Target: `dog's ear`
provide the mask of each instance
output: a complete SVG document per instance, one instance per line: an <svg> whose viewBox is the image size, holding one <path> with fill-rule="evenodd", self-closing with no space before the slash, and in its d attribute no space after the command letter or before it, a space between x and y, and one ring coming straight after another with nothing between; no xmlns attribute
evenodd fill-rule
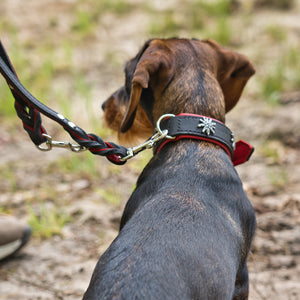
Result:
<svg viewBox="0 0 300 300"><path fill-rule="evenodd" d="M217 78L219 82L222 89L224 95L226 112L230 111L234 107L238 101L246 84L249 79L256 72L251 62L244 56L238 53L225 49L221 47L215 42L211 40L205 40L205 42L211 45L215 50L217 54L218 59L217 74Z"/></svg>
<svg viewBox="0 0 300 300"><path fill-rule="evenodd" d="M139 104L143 89L147 89L150 85L154 91L154 96L161 92L170 81L173 74L173 67L171 51L162 40L152 40L141 56L138 62L131 82L131 93L129 103L121 124L121 132L125 132L132 126L135 116L138 104Z"/></svg>

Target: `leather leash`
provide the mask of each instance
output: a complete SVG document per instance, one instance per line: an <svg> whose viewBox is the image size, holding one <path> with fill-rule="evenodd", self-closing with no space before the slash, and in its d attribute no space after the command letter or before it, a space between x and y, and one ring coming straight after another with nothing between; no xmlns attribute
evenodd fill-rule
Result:
<svg viewBox="0 0 300 300"><path fill-rule="evenodd" d="M111 143L105 142L98 136L94 134L88 134L82 129L66 118L45 105L35 98L21 83L5 50L3 45L0 40L0 71L9 86L10 89L15 100L15 109L19 118L22 120L24 129L27 131L32 141L40 150L44 151L51 150L52 147L65 147L75 152L79 152L87 149L94 154L104 156L113 163L120 165L126 163L122 158L127 156L128 149L122 146ZM79 145L74 145L70 143L52 141L52 137L48 135L45 129L42 125L42 121L40 113L48 117L62 126ZM46 148L41 145L45 142L47 146Z"/></svg>

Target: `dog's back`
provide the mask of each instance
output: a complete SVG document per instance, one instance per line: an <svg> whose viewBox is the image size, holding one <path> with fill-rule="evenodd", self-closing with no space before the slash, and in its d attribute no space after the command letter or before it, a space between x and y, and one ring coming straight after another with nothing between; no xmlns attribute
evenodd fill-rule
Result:
<svg viewBox="0 0 300 300"><path fill-rule="evenodd" d="M243 272L255 226L255 218L253 208L245 195L240 181L227 154L223 150L213 146L186 141L166 149L153 159L145 169L138 180L137 189L132 195L128 202L123 215L120 234L101 258L98 263L85 299L233 299L236 278Z"/></svg>

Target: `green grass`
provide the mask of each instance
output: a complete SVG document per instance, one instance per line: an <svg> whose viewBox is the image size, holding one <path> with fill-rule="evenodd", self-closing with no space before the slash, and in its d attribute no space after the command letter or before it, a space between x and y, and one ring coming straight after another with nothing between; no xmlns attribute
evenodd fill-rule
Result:
<svg viewBox="0 0 300 300"><path fill-rule="evenodd" d="M14 108L14 99L7 84L5 80L1 78L0 81L0 118L3 117L5 117L11 119L17 116Z"/></svg>
<svg viewBox="0 0 300 300"><path fill-rule="evenodd" d="M281 26L276 24L270 24L272 25L268 25L266 29L266 32L268 35L272 40L274 42L278 43L283 42L285 41L287 37L287 33L285 29Z"/></svg>
<svg viewBox="0 0 300 300"><path fill-rule="evenodd" d="M64 174L72 174L72 176L78 176L82 178L94 178L99 176L97 165L97 159L102 159L88 152L83 153L71 153L65 156L61 157L56 161L49 165L48 170L50 172L57 170Z"/></svg>
<svg viewBox="0 0 300 300"><path fill-rule="evenodd" d="M109 12L120 16L123 15L124 15L130 12L134 9L133 5L127 1L121 0L101 0L103 1L99 1L98 8L98 12Z"/></svg>
<svg viewBox="0 0 300 300"><path fill-rule="evenodd" d="M283 147L279 141L275 140L267 140L259 147L258 148L258 152L260 153L266 158L273 164L280 164L281 162L281 151L282 147Z"/></svg>
<svg viewBox="0 0 300 300"><path fill-rule="evenodd" d="M109 13L114 14L119 16L119 17L128 13L134 8L132 4L122 0L102 0L97 2L89 0L90 1L78 0L77 3L74 15L74 21L71 27L73 33L78 34L81 38L85 38L91 36L95 32L95 28L98 26L103 15Z"/></svg>
<svg viewBox="0 0 300 300"><path fill-rule="evenodd" d="M287 65L286 73L287 81L287 89L292 90L298 90L300 85L300 62L299 49L295 47L290 47L288 50L283 62Z"/></svg>
<svg viewBox="0 0 300 300"><path fill-rule="evenodd" d="M259 6L268 8L269 9L273 8L277 9L281 9L286 10L293 8L295 4L295 0L258 0L260 1L256 1L256 4L259 8Z"/></svg>
<svg viewBox="0 0 300 300"><path fill-rule="evenodd" d="M105 189L101 188L97 188L96 191L97 193L101 195L105 202L114 206L116 206L120 205L121 198L121 194L114 188L116 187L106 187Z"/></svg>
<svg viewBox="0 0 300 300"><path fill-rule="evenodd" d="M150 13L152 16L149 26L148 31L151 36L165 37L186 35L184 36L207 38L207 37L212 38L226 46L231 43L233 38L231 28L230 17L233 13L231 9L231 1L227 0L211 1L193 0L185 3L178 3L177 9L167 9L162 11L158 11L149 9Z"/></svg>
<svg viewBox="0 0 300 300"><path fill-rule="evenodd" d="M278 168L271 168L267 170L267 175L270 182L274 188L281 189L285 188L286 185L288 181L288 175L286 170L282 167Z"/></svg>
<svg viewBox="0 0 300 300"><path fill-rule="evenodd" d="M28 222L32 229L33 235L34 236L41 239L48 239L55 235L62 235L62 230L67 223L71 222L71 217L63 211L58 208L53 208L49 209L44 205L40 205L36 211L30 206L28 206L29 217Z"/></svg>
<svg viewBox="0 0 300 300"><path fill-rule="evenodd" d="M7 214L7 215L11 214L11 209L5 206L1 206L0 209L0 214Z"/></svg>
<svg viewBox="0 0 300 300"><path fill-rule="evenodd" d="M215 1L203 0L194 0L196 1L192 1L192 8L195 9L201 9L207 14L214 17L222 17L230 15L231 11L231 0L219 0Z"/></svg>
<svg viewBox="0 0 300 300"><path fill-rule="evenodd" d="M183 24L178 20L176 15L174 11L172 10L168 10L161 13L161 16L150 23L149 28L148 30L150 35L157 36L157 35L166 37L169 36L177 35L178 31L179 31L183 28Z"/></svg>
<svg viewBox="0 0 300 300"><path fill-rule="evenodd" d="M273 105L278 105L280 101L281 96L283 92L291 91L299 89L300 83L300 57L296 48L290 47L281 53L281 55L274 64L272 68L260 76L261 90L262 95L265 100L269 103Z"/></svg>
<svg viewBox="0 0 300 300"><path fill-rule="evenodd" d="M0 166L0 178L2 178L1 181L2 181L1 184L5 183L6 186L10 192L16 192L18 188L17 184L17 180L15 175L13 166L10 165L12 164L6 164L8 165L4 165Z"/></svg>
<svg viewBox="0 0 300 300"><path fill-rule="evenodd" d="M274 70L273 70L264 77L262 81L262 94L264 98L270 104L275 105L279 104L282 90L283 92L284 84L284 66L280 63L278 63Z"/></svg>
<svg viewBox="0 0 300 300"><path fill-rule="evenodd" d="M97 19L94 13L88 11L82 10L79 9L76 13L75 16L75 20L71 28L74 33L80 34L83 36L91 34L94 30L95 24L96 26Z"/></svg>
<svg viewBox="0 0 300 300"><path fill-rule="evenodd" d="M6 16L1 16L0 21L0 32L8 32L11 36L15 36L17 31L17 29L15 25L10 19L5 17Z"/></svg>
<svg viewBox="0 0 300 300"><path fill-rule="evenodd" d="M48 56L44 56L44 61L43 61L41 66L36 72L31 74L30 78L28 80L30 81L30 85L25 86L27 89L32 91L32 93L35 93L35 88L33 87L38 87L38 92L37 90L38 98L42 100L40 101L47 102L49 93L52 90L51 81L55 76L55 71L53 61L50 56L46 55Z"/></svg>
<svg viewBox="0 0 300 300"><path fill-rule="evenodd" d="M208 35L211 39L215 40L219 43L223 45L230 45L233 39L233 35L232 32L229 18L225 17L219 17L215 22L212 29L209 30Z"/></svg>

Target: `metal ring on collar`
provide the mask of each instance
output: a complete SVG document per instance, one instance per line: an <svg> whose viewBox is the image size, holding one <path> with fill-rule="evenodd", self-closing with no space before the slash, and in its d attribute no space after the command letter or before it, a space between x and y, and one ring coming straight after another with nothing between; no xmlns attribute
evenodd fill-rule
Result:
<svg viewBox="0 0 300 300"><path fill-rule="evenodd" d="M157 132L161 135L163 135L163 133L160 127L160 125L161 121L165 119L166 118L171 117L175 117L175 115L173 114L165 114L163 115L157 120L156 124L156 128ZM165 138L170 139L175 139L176 137L174 136L166 135Z"/></svg>

